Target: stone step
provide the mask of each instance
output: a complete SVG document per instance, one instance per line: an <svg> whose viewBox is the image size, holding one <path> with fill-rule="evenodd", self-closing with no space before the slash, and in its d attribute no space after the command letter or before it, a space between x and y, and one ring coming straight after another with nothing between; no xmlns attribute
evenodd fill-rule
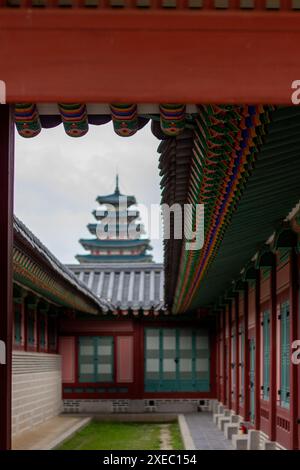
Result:
<svg viewBox="0 0 300 470"><path fill-rule="evenodd" d="M248 435L244 435L236 434L232 436L232 441L233 447L237 450L247 450L248 442Z"/></svg>
<svg viewBox="0 0 300 470"><path fill-rule="evenodd" d="M218 426L219 430L224 431L224 425L231 422L231 418L229 417L221 417L218 421Z"/></svg>
<svg viewBox="0 0 300 470"><path fill-rule="evenodd" d="M224 428L224 434L227 439L231 440L233 436L234 435L238 434L239 426L238 424L230 423L225 423Z"/></svg>

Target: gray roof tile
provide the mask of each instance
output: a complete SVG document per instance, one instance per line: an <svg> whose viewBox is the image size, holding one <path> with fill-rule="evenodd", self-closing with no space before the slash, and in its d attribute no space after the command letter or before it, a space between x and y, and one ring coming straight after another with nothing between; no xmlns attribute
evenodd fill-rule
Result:
<svg viewBox="0 0 300 470"><path fill-rule="evenodd" d="M78 278L86 284L97 296L113 305L116 310L142 310L146 311L151 310L158 311L165 310L164 303L164 270L162 264L154 263L129 263L125 265L116 263L102 264L94 264L88 263L77 265L68 265L68 268L76 274Z"/></svg>

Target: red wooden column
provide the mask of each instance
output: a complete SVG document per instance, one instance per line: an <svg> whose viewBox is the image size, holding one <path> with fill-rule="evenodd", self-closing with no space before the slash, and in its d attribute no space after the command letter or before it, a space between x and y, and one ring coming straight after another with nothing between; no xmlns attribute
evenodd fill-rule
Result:
<svg viewBox="0 0 300 470"><path fill-rule="evenodd" d="M232 304L230 300L227 307L228 315L228 358L227 363L228 383L228 407L231 411L232 407Z"/></svg>
<svg viewBox="0 0 300 470"><path fill-rule="evenodd" d="M134 331L133 335L134 341L134 398L142 398L144 393L144 355L145 357L144 348L144 324L139 321L134 321Z"/></svg>
<svg viewBox="0 0 300 470"><path fill-rule="evenodd" d="M272 442L276 440L276 420L277 398L277 316L276 281L276 257L277 256L273 255L270 274L270 298L271 302L270 307L270 391L269 395L270 405L270 421L269 438Z"/></svg>
<svg viewBox="0 0 300 470"><path fill-rule="evenodd" d="M250 400L250 392L249 385L250 387L249 366L249 336L248 317L249 297L248 292L249 288L248 287L248 283L246 283L244 294L244 416L246 421L248 421L250 409L249 410Z"/></svg>
<svg viewBox="0 0 300 470"><path fill-rule="evenodd" d="M226 387L227 383L226 376L226 359L227 361L226 354L226 306L223 311L222 331L223 347L223 374L222 372L223 378L223 388L222 393L223 391L223 399L222 401L225 406L227 403L227 398Z"/></svg>
<svg viewBox="0 0 300 470"><path fill-rule="evenodd" d="M235 332L234 332L236 340L235 341L235 360L236 358L235 365L235 408L234 410L237 415L239 414L240 388L240 371L239 362L240 364L239 349L239 296L235 295L234 301L235 307Z"/></svg>
<svg viewBox="0 0 300 470"><path fill-rule="evenodd" d="M216 397L219 402L220 398L219 393L220 391L220 344L219 340L220 336L220 319L218 315L218 312L215 312L215 334L216 354Z"/></svg>
<svg viewBox="0 0 300 470"><path fill-rule="evenodd" d="M4 362L0 364L0 450L7 450L11 448L11 378L12 370L11 366L12 358L12 320L13 316L12 295L12 258L13 236L13 180L14 158L14 127L12 115L12 110L9 105L0 105L0 268L0 339L2 348L6 351Z"/></svg>
<svg viewBox="0 0 300 470"><path fill-rule="evenodd" d="M290 308L290 345L294 341L298 339L298 313L299 315L298 306L298 294L299 290L297 254L294 247L292 248L290 254L290 274L289 278L290 282L290 290L289 294ZM290 365L290 420L291 428L290 437L291 435L290 449L298 449L298 387L297 376L299 365L294 365L291 360ZM291 348L290 355L293 351Z"/></svg>
<svg viewBox="0 0 300 470"><path fill-rule="evenodd" d="M222 361L221 363L222 357L222 349L221 351L222 345L222 316L220 310L218 313L217 325L218 323L218 380L217 384L218 396L217 395L218 401L222 401L222 388L221 384L222 376Z"/></svg>
<svg viewBox="0 0 300 470"><path fill-rule="evenodd" d="M260 300L260 270L257 270L257 273L255 283L255 428L259 430L260 428L260 410L261 388L261 333L261 323Z"/></svg>

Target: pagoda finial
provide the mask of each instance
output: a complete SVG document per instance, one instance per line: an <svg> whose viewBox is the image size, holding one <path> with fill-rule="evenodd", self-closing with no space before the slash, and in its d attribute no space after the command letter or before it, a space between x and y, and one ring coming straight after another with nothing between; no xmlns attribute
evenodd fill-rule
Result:
<svg viewBox="0 0 300 470"><path fill-rule="evenodd" d="M119 176L117 172L116 177L116 184L115 193L118 194L120 193L119 188Z"/></svg>

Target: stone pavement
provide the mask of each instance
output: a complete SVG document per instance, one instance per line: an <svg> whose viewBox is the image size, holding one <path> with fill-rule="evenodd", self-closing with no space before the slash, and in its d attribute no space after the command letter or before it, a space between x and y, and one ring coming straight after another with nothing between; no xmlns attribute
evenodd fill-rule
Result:
<svg viewBox="0 0 300 470"><path fill-rule="evenodd" d="M14 436L12 446L13 450L48 450L52 449L71 436L77 431L87 424L90 420L90 418L77 416L61 415L50 419L41 424L36 426L29 430L25 431L21 434Z"/></svg>
<svg viewBox="0 0 300 470"><path fill-rule="evenodd" d="M193 414L185 414L185 419L190 431L196 449L201 450L233 450L232 443L224 437L224 433L220 431L217 427L213 422L212 417L212 413L206 412L201 412Z"/></svg>

